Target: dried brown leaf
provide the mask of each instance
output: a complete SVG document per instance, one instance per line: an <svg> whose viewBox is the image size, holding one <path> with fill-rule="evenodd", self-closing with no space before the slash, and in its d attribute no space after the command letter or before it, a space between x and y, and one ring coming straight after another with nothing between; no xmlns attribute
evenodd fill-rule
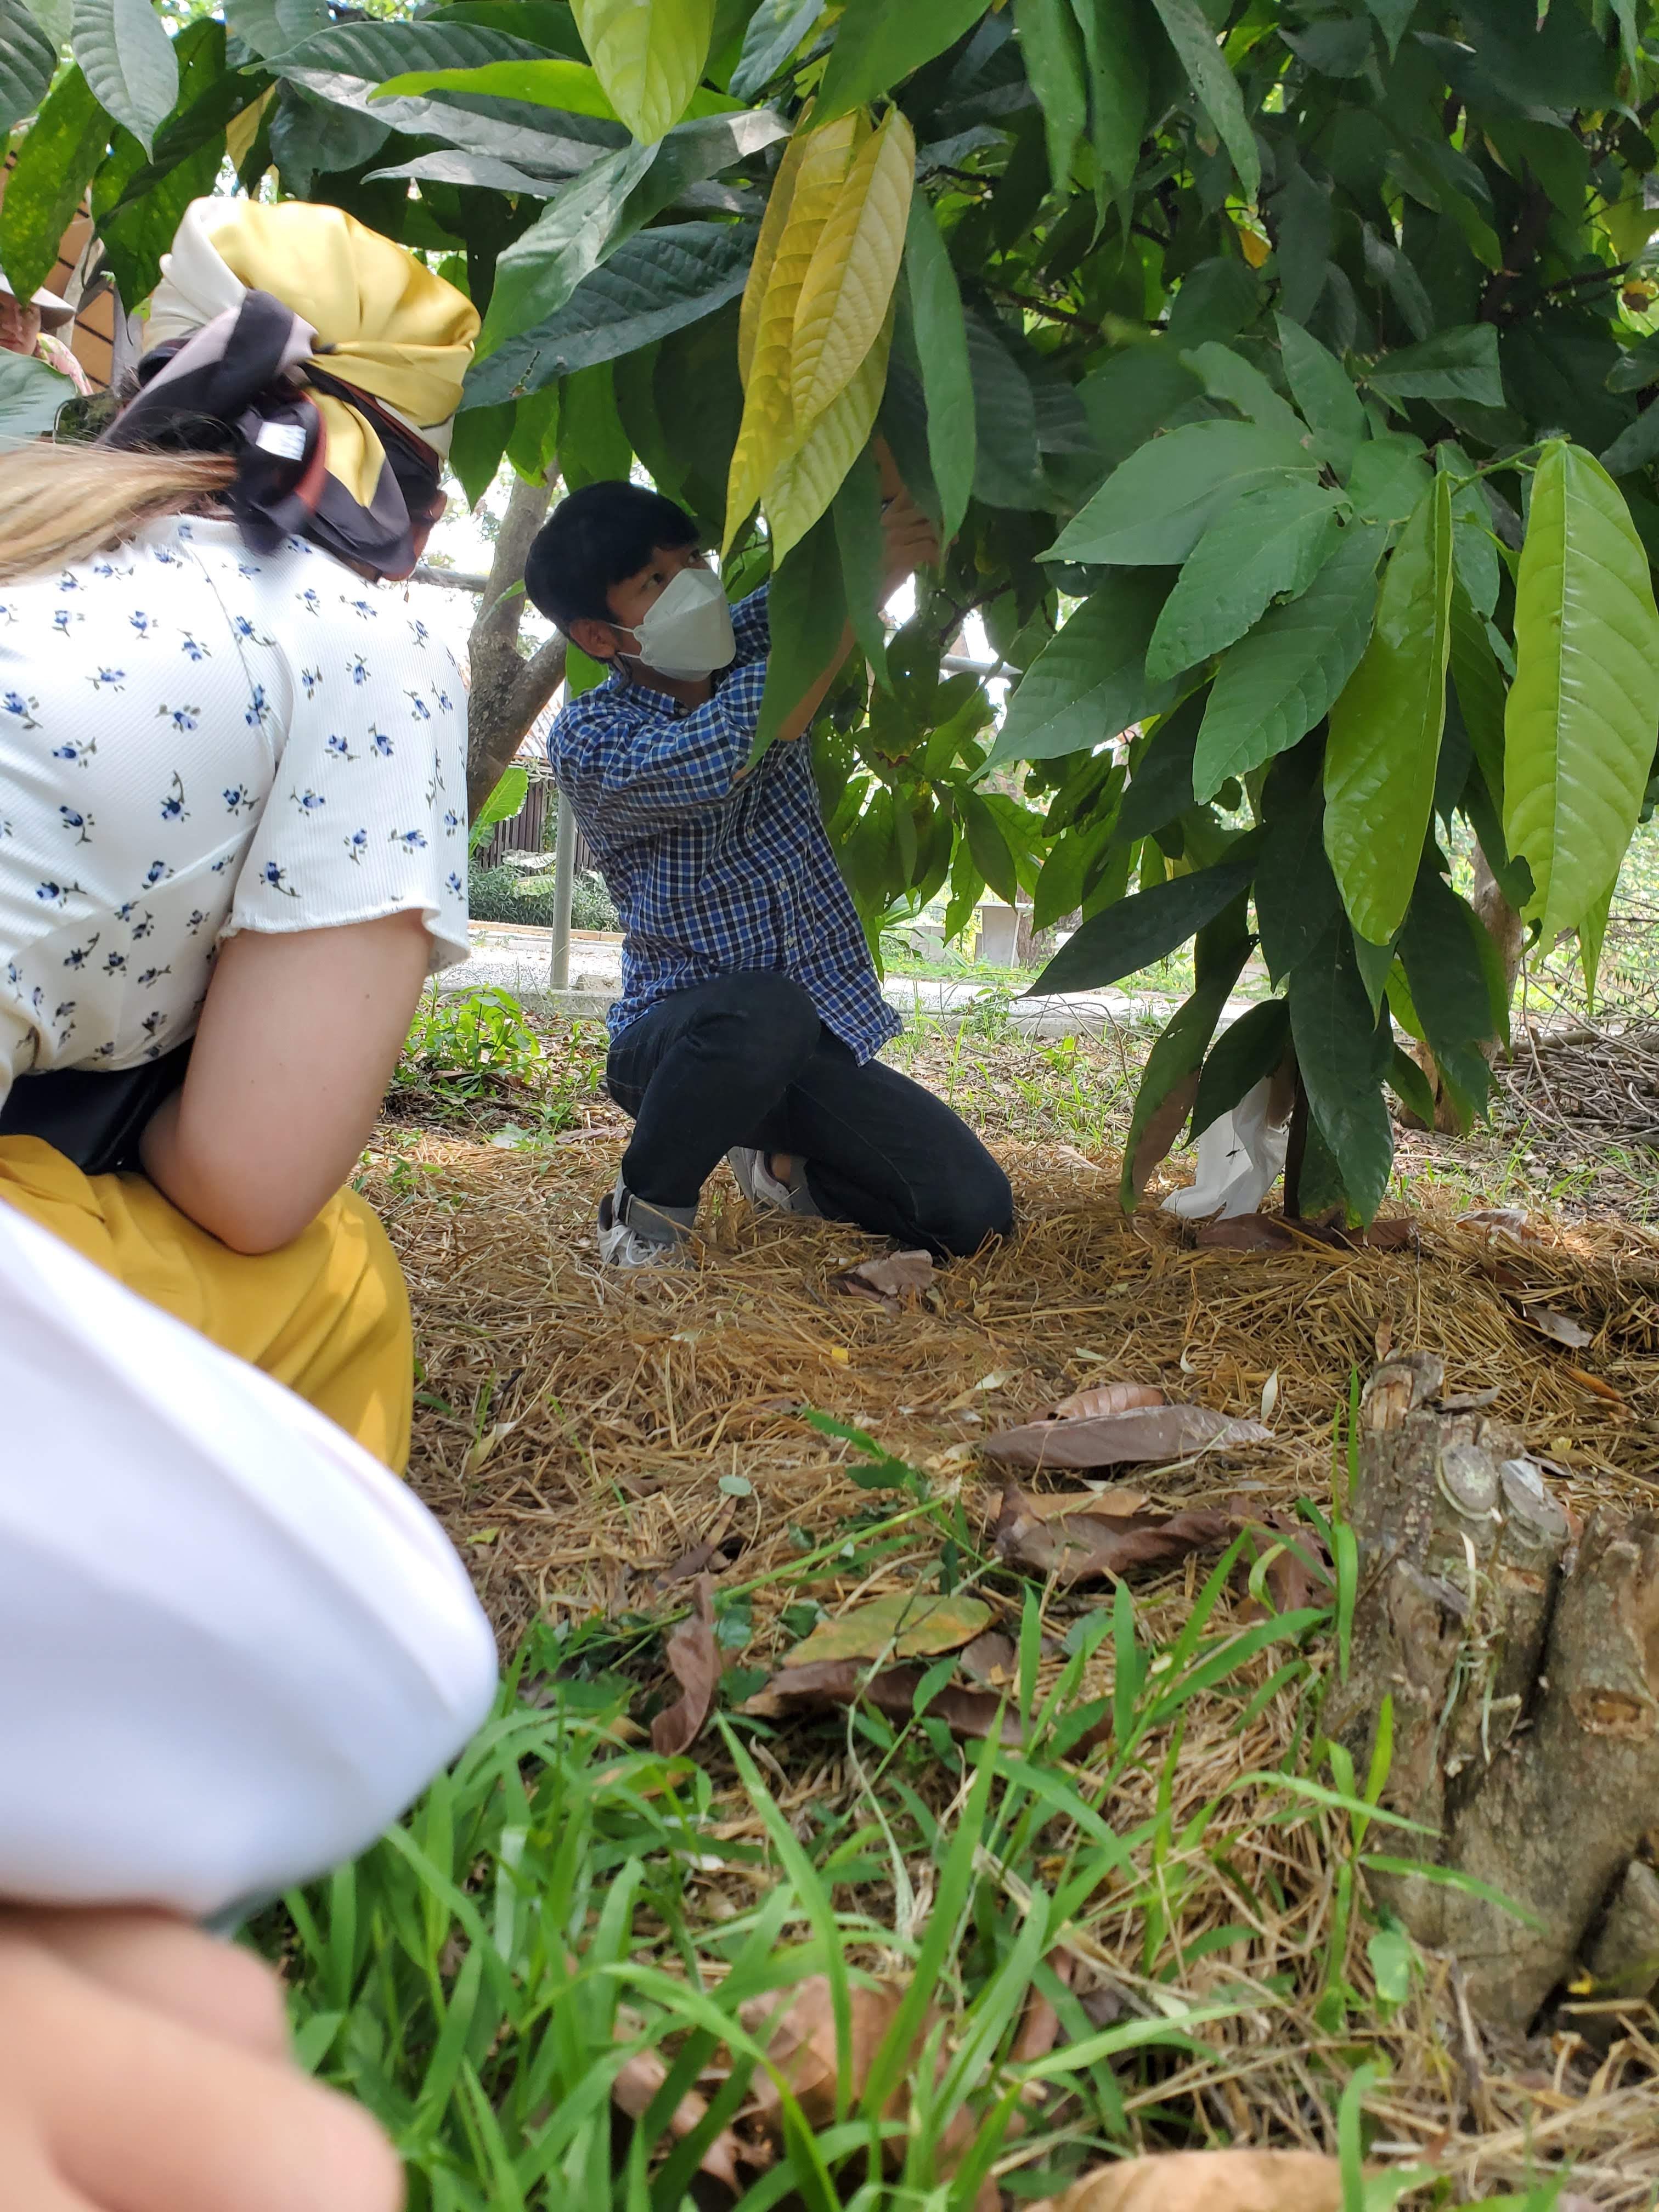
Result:
<svg viewBox="0 0 1659 2212"><path fill-rule="evenodd" d="M746 2006L743 2015L750 2033L757 2036L771 2021L766 2054L794 2096L810 2126L821 2130L836 2118L838 2065L835 2008L827 1977L815 1975L801 1984L793 1996L761 2001L752 2014ZM854 1987L849 1990L848 2081L854 2104L861 2098L874 2058L904 1999L904 1988L891 1983ZM771 2076L757 2072L754 2086L762 2123L773 2131L778 2128L781 2100ZM890 2113L902 2107L907 2094L902 2078L889 2102Z"/></svg>
<svg viewBox="0 0 1659 2212"><path fill-rule="evenodd" d="M672 1671L683 1687L682 1698L654 1717L651 1728L652 1745L659 1756L674 1757L684 1753L699 1735L712 1708L722 1668L721 1656L713 1629L713 1586L707 1574L697 1577L694 1616L678 1625L668 1638L665 1656Z"/></svg>
<svg viewBox="0 0 1659 2212"><path fill-rule="evenodd" d="M1522 1308L1523 1317L1547 1337L1569 1349L1584 1349L1594 1342L1594 1334L1570 1316L1548 1308L1530 1306Z"/></svg>
<svg viewBox="0 0 1659 2212"><path fill-rule="evenodd" d="M1025 1509L1036 1519L1050 1519L1077 1512L1119 1516L1141 1513L1153 1505L1152 1493L1123 1486L1111 1486L1100 1488L1025 1494Z"/></svg>
<svg viewBox="0 0 1659 2212"><path fill-rule="evenodd" d="M1024 1424L987 1439L982 1448L987 1457L1001 1465L1079 1469L1125 1462L1163 1463L1205 1449L1236 1449L1271 1441L1271 1432L1255 1421L1233 1419L1206 1407L1188 1405L1141 1406L1121 1413L1098 1418Z"/></svg>
<svg viewBox="0 0 1659 2212"><path fill-rule="evenodd" d="M1403 1216L1376 1219L1362 1233L1362 1241L1368 1249L1386 1252L1418 1249L1420 1242L1419 1224L1413 1217Z"/></svg>
<svg viewBox="0 0 1659 2212"><path fill-rule="evenodd" d="M1248 1498L1233 1498L1228 1503L1238 1527L1248 1528L1255 1544L1257 1557L1273 1548L1264 1574L1266 1586L1279 1614L1328 1605L1333 1581L1328 1553L1313 1531L1289 1515L1273 1509L1264 1513L1254 1511ZM1247 1559L1240 1564L1247 1583L1250 1569Z"/></svg>
<svg viewBox="0 0 1659 2212"><path fill-rule="evenodd" d="M961 1663L964 1670L976 1680L993 1688L1006 1687L1013 1681L1017 1655L1013 1641L1003 1632L993 1630L976 1637L961 1653Z"/></svg>
<svg viewBox="0 0 1659 2212"><path fill-rule="evenodd" d="M1016 1484L1009 1485L994 1536L997 1553L1012 1566L1045 1577L1054 1574L1065 1583L1121 1576L1134 1566L1165 1566L1200 1550L1223 1548L1237 1533L1240 1522L1231 1512L1203 1508L1168 1516L1149 1513L1115 1516L1079 1512L1043 1518L1029 1511L1030 1502Z"/></svg>
<svg viewBox="0 0 1659 2212"><path fill-rule="evenodd" d="M787 1656L790 1667L821 1662L880 1657L890 1652L901 1659L940 1654L960 1647L981 1633L992 1619L992 1609L982 1601L964 1593L939 1597L901 1591L870 1601L818 1624Z"/></svg>
<svg viewBox="0 0 1659 2212"><path fill-rule="evenodd" d="M1298 1240L1294 1232L1278 1217L1257 1213L1210 1221L1197 1229L1194 1241L1199 1247L1228 1249L1243 1251L1289 1249L1297 1246Z"/></svg>
<svg viewBox="0 0 1659 2212"><path fill-rule="evenodd" d="M1176 2153L1128 2160L1079 2180L1057 2197L1030 2208L1030 2212L1340 2212L1343 2185L1336 2160L1304 2151L1224 2150Z"/></svg>
<svg viewBox="0 0 1659 2212"><path fill-rule="evenodd" d="M767 1718L866 1702L888 1716L906 1722L914 1717L915 1696L925 1671L916 1666L896 1666L871 1673L854 1661L828 1661L781 1669L743 1709L747 1713ZM955 1735L978 1739L995 1735L1003 1744L1017 1747L1024 1743L1024 1731L1017 1714L1005 1708L1003 1698L990 1693L948 1685L934 1694L926 1710L927 1717L942 1720Z"/></svg>
<svg viewBox="0 0 1659 2212"><path fill-rule="evenodd" d="M931 1255L923 1249L882 1255L862 1262L832 1279L830 1289L881 1304L890 1316L897 1316L905 1302L917 1299L933 1285L933 1265Z"/></svg>
<svg viewBox="0 0 1659 2212"><path fill-rule="evenodd" d="M1144 1191L1152 1172L1170 1153L1191 1113L1197 1094L1200 1072L1195 1069L1178 1080L1154 1110L1145 1127L1133 1152L1131 1173L1133 1191L1138 1198Z"/></svg>
<svg viewBox="0 0 1659 2212"><path fill-rule="evenodd" d="M1142 1407L1160 1407L1168 1403L1167 1395L1159 1386L1118 1381L1086 1388L1075 1391L1033 1419L1074 1419L1107 1416Z"/></svg>
<svg viewBox="0 0 1659 2212"><path fill-rule="evenodd" d="M1474 1209L1457 1218L1456 1226L1462 1228L1486 1231L1491 1236L1504 1235L1517 1238L1536 1237L1538 1232L1530 1227L1528 1209L1518 1207L1487 1207Z"/></svg>
<svg viewBox="0 0 1659 2212"><path fill-rule="evenodd" d="M643 2116L667 2079L668 2067L655 2052L643 2052L626 2061L611 2084L611 2099L621 2110L636 2120ZM744 2186L736 2169L739 2160L754 2165L756 2157L729 2127L715 2136L699 2161L700 2170L718 2179L737 2194ZM680 2140L692 2134L708 2115L706 2101L694 2092L684 2095L669 2120L670 2133Z"/></svg>
<svg viewBox="0 0 1659 2212"><path fill-rule="evenodd" d="M1034 1985L1028 1996L1025 2009L1008 2057L1010 2064L1030 2063L1049 2054L1059 2037L1059 2014L1048 1999ZM1064 1987L1071 1987L1074 1962L1070 1953L1058 1949L1049 1954L1047 1963Z"/></svg>

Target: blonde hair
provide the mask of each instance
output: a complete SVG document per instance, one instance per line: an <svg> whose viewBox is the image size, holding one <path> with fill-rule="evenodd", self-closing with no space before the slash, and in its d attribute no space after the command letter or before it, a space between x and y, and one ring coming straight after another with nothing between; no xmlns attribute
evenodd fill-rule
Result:
<svg viewBox="0 0 1659 2212"><path fill-rule="evenodd" d="M9 583L114 549L160 517L193 511L229 486L236 471L233 457L222 454L160 454L39 443L0 454L0 584Z"/></svg>

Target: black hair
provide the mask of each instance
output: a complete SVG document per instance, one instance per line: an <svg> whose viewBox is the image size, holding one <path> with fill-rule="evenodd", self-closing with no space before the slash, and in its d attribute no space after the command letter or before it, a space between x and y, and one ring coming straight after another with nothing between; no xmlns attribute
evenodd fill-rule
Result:
<svg viewBox="0 0 1659 2212"><path fill-rule="evenodd" d="M572 493L561 502L534 539L526 562L525 589L536 608L565 631L577 619L614 620L607 602L608 590L647 566L656 548L673 549L699 544L702 533L696 521L678 505L660 494L622 480L595 482Z"/></svg>

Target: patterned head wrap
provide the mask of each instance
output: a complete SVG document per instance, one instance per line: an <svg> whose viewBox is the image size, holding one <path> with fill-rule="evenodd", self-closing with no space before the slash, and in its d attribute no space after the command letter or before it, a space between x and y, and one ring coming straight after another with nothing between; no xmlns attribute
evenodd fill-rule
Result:
<svg viewBox="0 0 1659 2212"><path fill-rule="evenodd" d="M251 545L261 551L296 533L391 577L407 574L415 563L414 532L436 507L440 469L480 319L467 299L403 249L332 207L218 198L188 207L149 306L139 392L104 437L108 446L230 448L239 465L229 501Z"/></svg>

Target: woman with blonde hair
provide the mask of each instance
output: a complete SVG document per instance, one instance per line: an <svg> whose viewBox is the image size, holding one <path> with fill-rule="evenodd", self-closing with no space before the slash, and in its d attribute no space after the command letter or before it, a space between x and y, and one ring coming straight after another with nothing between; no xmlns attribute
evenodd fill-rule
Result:
<svg viewBox="0 0 1659 2212"><path fill-rule="evenodd" d="M409 575L443 506L439 472L479 320L469 301L408 253L335 208L204 199L188 210L149 310L137 391L94 447L33 446L0 457L0 1201L21 1209L131 1288L307 1397L395 1470L407 1459L413 1356L405 1288L383 1229L346 1183L367 1139L427 974L466 957L465 693L449 652L379 579Z"/></svg>

